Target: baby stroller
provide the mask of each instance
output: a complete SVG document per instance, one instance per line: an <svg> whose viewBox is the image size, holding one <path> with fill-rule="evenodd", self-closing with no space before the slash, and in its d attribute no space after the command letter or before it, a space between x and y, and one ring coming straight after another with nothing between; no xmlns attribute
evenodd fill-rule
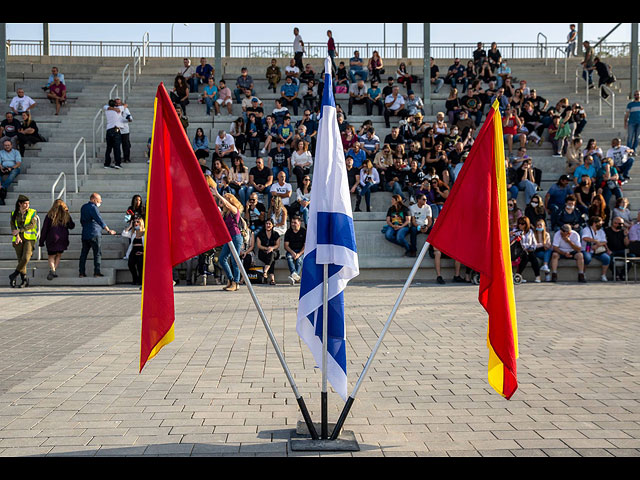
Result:
<svg viewBox="0 0 640 480"><path fill-rule="evenodd" d="M521 257L525 251L521 239L521 235L517 234L511 241L510 246L512 265L516 270L519 265L521 261ZM523 278L521 274L516 272L517 273L513 273L513 282L516 286L523 282Z"/></svg>
<svg viewBox="0 0 640 480"><path fill-rule="evenodd" d="M208 276L213 276L216 284L221 284L221 272L218 264L218 260L222 247L217 247L198 256L198 266L197 268L198 276L202 276L203 285L206 286Z"/></svg>

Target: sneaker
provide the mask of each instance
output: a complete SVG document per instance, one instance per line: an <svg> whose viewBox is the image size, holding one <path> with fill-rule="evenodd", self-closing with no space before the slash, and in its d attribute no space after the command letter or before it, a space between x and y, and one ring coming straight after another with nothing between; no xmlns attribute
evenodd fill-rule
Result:
<svg viewBox="0 0 640 480"><path fill-rule="evenodd" d="M436 280L438 284L441 284L442 285L446 283L442 277L440 276L438 276Z"/></svg>
<svg viewBox="0 0 640 480"><path fill-rule="evenodd" d="M466 283L462 277L460 276L454 276L453 278L453 282L458 283Z"/></svg>
<svg viewBox="0 0 640 480"><path fill-rule="evenodd" d="M290 275L289 277L288 275L289 282L290 280L291 285L295 285L295 281L296 282L293 276L294 275Z"/></svg>
<svg viewBox="0 0 640 480"><path fill-rule="evenodd" d="M608 279L606 275L601 275L600 280L603 282L608 282Z"/></svg>
<svg viewBox="0 0 640 480"><path fill-rule="evenodd" d="M119 165L116 165L112 168L116 169L120 169L123 168Z"/></svg>
<svg viewBox="0 0 640 480"><path fill-rule="evenodd" d="M556 153L556 154L551 155L556 158L561 158L564 156L561 154Z"/></svg>
<svg viewBox="0 0 640 480"><path fill-rule="evenodd" d="M549 273L548 272L545 276L545 282L550 282L551 280L551 274Z"/></svg>
<svg viewBox="0 0 640 480"><path fill-rule="evenodd" d="M53 272L54 271L50 270L46 278L50 281L53 280L54 276Z"/></svg>
<svg viewBox="0 0 640 480"><path fill-rule="evenodd" d="M557 282L557 273L555 272L554 271L551 275L551 282Z"/></svg>
<svg viewBox="0 0 640 480"><path fill-rule="evenodd" d="M83 273L80 273L79 276L79 278L83 278L87 277L87 275Z"/></svg>
<svg viewBox="0 0 640 480"><path fill-rule="evenodd" d="M584 273L579 273L578 276L578 282L581 283L586 283L586 279L585 278Z"/></svg>
<svg viewBox="0 0 640 480"><path fill-rule="evenodd" d="M540 277L536 277L534 281L534 283L541 283L541 281Z"/></svg>
<svg viewBox="0 0 640 480"><path fill-rule="evenodd" d="M292 275L292 276L296 281L300 281L301 279L300 275L295 272Z"/></svg>
<svg viewBox="0 0 640 480"><path fill-rule="evenodd" d="M520 280L521 285L522 284L527 283L527 280L523 278Z"/></svg>
<svg viewBox="0 0 640 480"><path fill-rule="evenodd" d="M16 286L16 279L19 273L15 272L10 275L9 276L10 282L10 286L13 288L17 287Z"/></svg>
<svg viewBox="0 0 640 480"><path fill-rule="evenodd" d="M541 272L549 273L550 271L550 270L547 264L543 265L540 269Z"/></svg>
<svg viewBox="0 0 640 480"><path fill-rule="evenodd" d="M266 155L266 151L264 148L259 152L264 155L265 153Z"/></svg>
<svg viewBox="0 0 640 480"><path fill-rule="evenodd" d="M109 165L103 165L105 166L102 168L107 169L113 168Z"/></svg>
<svg viewBox="0 0 640 480"><path fill-rule="evenodd" d="M104 275L98 272L99 273L95 273L94 276L94 277L98 278L96 277L104 277Z"/></svg>

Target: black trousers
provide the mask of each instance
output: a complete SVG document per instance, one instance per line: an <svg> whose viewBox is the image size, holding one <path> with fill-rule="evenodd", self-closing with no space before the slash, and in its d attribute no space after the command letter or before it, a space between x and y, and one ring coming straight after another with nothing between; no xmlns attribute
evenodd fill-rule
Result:
<svg viewBox="0 0 640 480"><path fill-rule="evenodd" d="M126 164L130 162L130 157L131 145L129 136L129 132L125 134L121 133L121 140L122 154L123 160Z"/></svg>
<svg viewBox="0 0 640 480"><path fill-rule="evenodd" d="M130 254L128 261L128 267L132 275L132 280L134 284L142 284L143 272L143 265L144 255L137 255L133 250Z"/></svg>
<svg viewBox="0 0 640 480"><path fill-rule="evenodd" d="M535 251L531 252L524 251L520 257L520 262L518 266L518 273L522 273L524 270L529 261L536 277L540 275L540 267L536 256Z"/></svg>
<svg viewBox="0 0 640 480"><path fill-rule="evenodd" d="M295 64L302 72L304 69L304 68L302 60L303 56L303 52L296 52L294 55Z"/></svg>
<svg viewBox="0 0 640 480"><path fill-rule="evenodd" d="M119 129L115 128L108 129L106 133L106 143L105 160L104 165L107 167L111 165L111 153L113 150L115 165L120 166L121 162L121 150L122 138Z"/></svg>
<svg viewBox="0 0 640 480"><path fill-rule="evenodd" d="M279 256L279 251L275 250L269 253L260 249L258 252L258 257L265 265L269 267L268 270L268 274L274 274L275 270L275 263Z"/></svg>

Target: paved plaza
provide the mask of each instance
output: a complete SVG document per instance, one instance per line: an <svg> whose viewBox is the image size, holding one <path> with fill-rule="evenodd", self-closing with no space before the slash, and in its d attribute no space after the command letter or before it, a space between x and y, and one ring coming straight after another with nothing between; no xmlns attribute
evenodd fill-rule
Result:
<svg viewBox="0 0 640 480"><path fill-rule="evenodd" d="M219 286L175 287L176 338L139 372L140 290L130 286L117 287L0 289L0 456L238 456L316 456L320 454L291 452L287 440L302 415L246 287L239 293L222 292ZM477 302L477 286L418 284L411 287L359 392L344 428L354 432L361 451L321 455L349 456L640 456L640 285L590 283L586 284L525 284L516 287L520 353L518 364L519 389L508 402L487 385L486 313ZM295 331L298 287L284 286L256 286L257 293L314 421L320 421L321 373ZM351 391L374 345L402 285L350 285L346 292L348 378ZM329 394L330 421L336 421L344 403L332 390Z"/></svg>

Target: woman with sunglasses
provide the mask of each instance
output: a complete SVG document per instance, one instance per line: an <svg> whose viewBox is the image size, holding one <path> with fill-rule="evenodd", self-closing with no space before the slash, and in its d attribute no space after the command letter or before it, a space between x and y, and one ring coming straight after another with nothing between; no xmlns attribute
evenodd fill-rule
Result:
<svg viewBox="0 0 640 480"><path fill-rule="evenodd" d="M535 235L531 227L528 217L522 215L517 222L517 229L513 234L513 236L520 236L523 251L519 258L520 260L517 269L517 273L522 274L527 264L530 263L535 275L535 283L541 283L540 272L540 268L536 254L537 244ZM522 282L527 282L523 277ZM516 259L512 259L514 262Z"/></svg>

